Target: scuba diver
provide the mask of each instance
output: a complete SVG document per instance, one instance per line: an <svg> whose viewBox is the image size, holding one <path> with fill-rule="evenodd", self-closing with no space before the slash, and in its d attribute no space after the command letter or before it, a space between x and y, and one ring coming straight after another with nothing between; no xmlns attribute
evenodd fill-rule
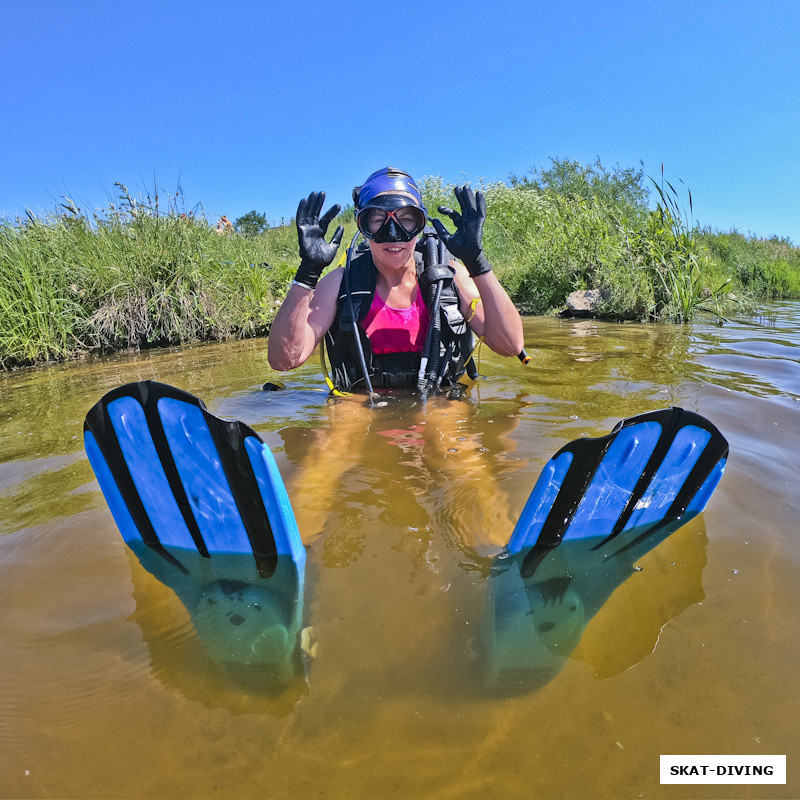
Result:
<svg viewBox="0 0 800 800"><path fill-rule="evenodd" d="M471 357L476 335L499 355L523 357L523 329L520 315L497 278L481 247L486 208L484 195L465 186L454 189L461 213L440 205L438 210L453 221L457 231L451 234L437 218L426 228L428 215L417 184L406 172L388 167L375 172L352 193L358 230L350 245L346 264L320 279L323 270L333 262L344 234L340 225L328 242L325 238L329 224L342 209L337 203L320 217L326 193L317 191L300 201L296 217L301 263L285 299L275 318L268 341L269 366L283 372L303 365L323 339L332 373L331 389L341 392L378 388L416 388L424 395L441 387L453 387L465 373L476 378ZM355 248L357 238L364 237L367 247Z"/></svg>

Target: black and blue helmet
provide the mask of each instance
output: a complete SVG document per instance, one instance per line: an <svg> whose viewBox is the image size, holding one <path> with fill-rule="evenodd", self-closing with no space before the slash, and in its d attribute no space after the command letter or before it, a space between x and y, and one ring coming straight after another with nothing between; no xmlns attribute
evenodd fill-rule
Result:
<svg viewBox="0 0 800 800"><path fill-rule="evenodd" d="M360 231L368 238L377 242L396 241L409 241L423 231L427 218L427 210L424 206L419 188L411 176L399 169L388 167L372 173L363 184L352 191L356 218ZM400 219L395 214L402 209L407 210Z"/></svg>

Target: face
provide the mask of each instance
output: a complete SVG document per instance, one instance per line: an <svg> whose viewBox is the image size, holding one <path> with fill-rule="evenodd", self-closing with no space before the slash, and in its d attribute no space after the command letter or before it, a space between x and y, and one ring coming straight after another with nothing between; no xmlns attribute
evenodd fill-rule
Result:
<svg viewBox="0 0 800 800"><path fill-rule="evenodd" d="M391 272L413 268L414 264L414 253L417 237L424 227L426 219L425 212L417 206L402 206L391 210L378 207L367 207L357 217L359 228L368 241L375 264L380 271Z"/></svg>
<svg viewBox="0 0 800 800"><path fill-rule="evenodd" d="M416 243L416 237L407 242L391 242L377 243L371 240L368 241L374 263L379 270L395 271L405 269L414 265L414 251Z"/></svg>

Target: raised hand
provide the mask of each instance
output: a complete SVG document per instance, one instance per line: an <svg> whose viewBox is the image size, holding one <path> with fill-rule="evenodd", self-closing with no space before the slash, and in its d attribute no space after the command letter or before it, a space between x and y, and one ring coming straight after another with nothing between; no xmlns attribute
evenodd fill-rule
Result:
<svg viewBox="0 0 800 800"><path fill-rule="evenodd" d="M330 223L341 210L341 206L337 204L331 207L324 215L320 217L325 198L325 192L312 192L309 197L301 200L298 206L296 221L301 262L295 277L296 282L311 289L315 288L324 268L333 261L340 245L344 231L343 226L338 226L329 243L325 238Z"/></svg>
<svg viewBox="0 0 800 800"><path fill-rule="evenodd" d="M467 185L453 189L461 209L461 214L446 206L439 206L438 211L450 218L456 227L456 232L451 235L440 220L434 218L432 222L442 240L450 252L464 263L471 277L489 272L492 268L483 252L482 243L483 227L486 216L486 204L484 194L480 191L476 193Z"/></svg>

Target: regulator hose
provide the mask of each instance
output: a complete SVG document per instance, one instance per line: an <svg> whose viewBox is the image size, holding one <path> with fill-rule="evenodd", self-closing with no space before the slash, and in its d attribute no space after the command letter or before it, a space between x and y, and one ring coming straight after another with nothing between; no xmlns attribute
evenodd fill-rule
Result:
<svg viewBox="0 0 800 800"><path fill-rule="evenodd" d="M423 270L422 275L429 283L428 290L428 307L430 311L430 321L419 369L417 388L423 398L442 380L439 376L441 358L441 297L443 280L452 277L448 265L442 263L443 254L447 252L442 243L435 234L427 234L423 241Z"/></svg>
<svg viewBox="0 0 800 800"><path fill-rule="evenodd" d="M374 395L374 392L367 368L364 351L358 326L358 321L355 317L355 309L350 288L350 270L352 257L355 247L355 243L361 234L358 230L353 237L348 248L346 261L343 278L344 284L344 288L348 303L348 309L351 317L353 328L353 333L355 340L361 369L364 377L365 384L371 400Z"/></svg>

